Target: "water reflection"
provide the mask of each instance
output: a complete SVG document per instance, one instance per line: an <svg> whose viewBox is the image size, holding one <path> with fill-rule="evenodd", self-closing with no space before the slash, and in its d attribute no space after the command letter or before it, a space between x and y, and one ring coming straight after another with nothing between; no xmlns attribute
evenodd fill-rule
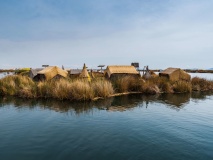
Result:
<svg viewBox="0 0 213 160"><path fill-rule="evenodd" d="M57 112L67 112L76 114L89 113L93 112L94 109L112 111L123 111L130 110L136 107L144 107L148 108L150 103L160 103L172 109L178 110L182 109L185 105L189 103L190 100L195 101L195 102L199 100L204 100L208 98L213 94L212 92L194 92L190 94L170 94L148 95L133 95L116 97L112 98L108 98L103 100L99 100L94 102L81 102L61 101L53 99L26 99L10 97L1 97L0 100L0 107L3 107L7 105L11 105L17 107L17 109L25 109L23 108L33 109L38 107L41 109L48 109L53 110Z"/></svg>

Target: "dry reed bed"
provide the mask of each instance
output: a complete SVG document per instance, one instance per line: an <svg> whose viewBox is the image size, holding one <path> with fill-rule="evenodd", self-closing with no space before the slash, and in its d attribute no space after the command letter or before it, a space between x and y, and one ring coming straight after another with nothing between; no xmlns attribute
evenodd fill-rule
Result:
<svg viewBox="0 0 213 160"><path fill-rule="evenodd" d="M2 95L6 95L17 96L27 98L55 98L63 100L63 99L76 100L92 100L96 97L104 97L102 98L108 97L114 93L113 87L109 81L103 80L89 82L85 80L75 80L63 79L52 81L36 82L32 81L29 77L17 75L13 76L8 76L2 79L0 79L0 94Z"/></svg>
<svg viewBox="0 0 213 160"><path fill-rule="evenodd" d="M133 93L153 94L164 93L182 93L194 91L202 91L213 90L213 81L208 81L208 80L196 77L191 80L191 82L187 82L183 81L173 82L161 77L155 77L148 80L144 80L140 78L135 78L127 76L113 81L112 82L102 79L93 80L91 83L86 80L78 79L77 80L63 79L50 81L36 82L32 81L29 77L25 76L17 75L9 76L4 78L0 79L0 95L6 95L17 96L25 98L54 98L62 100L64 99L81 101L84 100L94 100L99 98L103 98L119 95Z"/></svg>
<svg viewBox="0 0 213 160"><path fill-rule="evenodd" d="M190 82L184 81L170 81L166 78L160 77L156 76L158 77L154 77L147 80L140 79L136 79L132 77L126 77L119 79L118 79L113 82L112 83L114 88L116 92L122 92L120 93L127 92L137 92L147 94L169 93L184 93L194 91L202 91L213 90L213 81L208 80L201 78L196 77L191 80Z"/></svg>

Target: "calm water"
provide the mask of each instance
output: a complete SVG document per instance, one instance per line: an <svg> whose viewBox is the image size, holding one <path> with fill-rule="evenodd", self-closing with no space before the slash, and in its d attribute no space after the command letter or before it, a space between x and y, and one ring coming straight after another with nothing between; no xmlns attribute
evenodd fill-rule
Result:
<svg viewBox="0 0 213 160"><path fill-rule="evenodd" d="M160 159L180 159L213 160L213 93L202 93L196 92L191 94L167 94L151 96L147 96L139 95L118 97L95 102L80 103L67 101L62 102L55 100L34 100L20 99L9 97L0 97L0 160L10 160L53 159L137 159L147 159L151 160ZM195 74L191 77L197 76L209 79L213 79L213 74Z"/></svg>
<svg viewBox="0 0 213 160"><path fill-rule="evenodd" d="M204 78L209 80L213 80L213 73L189 73L193 79L193 77L197 77Z"/></svg>
<svg viewBox="0 0 213 160"><path fill-rule="evenodd" d="M6 76L10 75L14 75L14 72L0 72L0 78L4 78Z"/></svg>
<svg viewBox="0 0 213 160"><path fill-rule="evenodd" d="M151 160L160 159L164 160L167 159L184 160L182 159L213 160L213 93L196 93L189 94L167 94L151 96L147 96L137 95L118 97L95 102L85 103L76 103L68 101L63 102L54 100L31 100L17 99L9 97L0 97L0 160L17 160L60 159L123 159L147 159Z"/></svg>

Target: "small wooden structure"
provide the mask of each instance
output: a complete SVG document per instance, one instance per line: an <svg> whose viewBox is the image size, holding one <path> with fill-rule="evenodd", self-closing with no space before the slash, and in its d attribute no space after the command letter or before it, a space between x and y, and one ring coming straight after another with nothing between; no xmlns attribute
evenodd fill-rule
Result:
<svg viewBox="0 0 213 160"><path fill-rule="evenodd" d="M137 62L133 62L132 61L131 66L134 66L138 71L139 69L139 63Z"/></svg>
<svg viewBox="0 0 213 160"><path fill-rule="evenodd" d="M100 65L96 67L100 67L101 68L100 71L102 72L103 71L103 67L105 67L105 65Z"/></svg>
<svg viewBox="0 0 213 160"><path fill-rule="evenodd" d="M181 80L190 81L191 77L188 73L184 71L179 68L167 68L167 69L159 73L160 78L161 77L165 77L172 81L177 81Z"/></svg>
<svg viewBox="0 0 213 160"><path fill-rule="evenodd" d="M31 68L29 72L29 77L33 79L38 73L39 71L43 70L43 68L39 68L33 69Z"/></svg>
<svg viewBox="0 0 213 160"><path fill-rule="evenodd" d="M49 80L62 78L66 78L68 74L69 73L65 70L62 70L62 69L56 66L50 66L48 67L47 67L37 73L37 74L33 79L36 81Z"/></svg>
<svg viewBox="0 0 213 160"><path fill-rule="evenodd" d="M70 69L69 73L70 71L70 76L69 74L70 78L78 78L82 71L82 69Z"/></svg>
<svg viewBox="0 0 213 160"><path fill-rule="evenodd" d="M42 67L47 68L45 67L49 67L49 65L42 65Z"/></svg>
<svg viewBox="0 0 213 160"><path fill-rule="evenodd" d="M140 74L139 73L134 66L117 65L116 65L112 65L114 66L107 66L107 67L104 73L104 76L109 79L113 79L122 77L127 76L140 77Z"/></svg>

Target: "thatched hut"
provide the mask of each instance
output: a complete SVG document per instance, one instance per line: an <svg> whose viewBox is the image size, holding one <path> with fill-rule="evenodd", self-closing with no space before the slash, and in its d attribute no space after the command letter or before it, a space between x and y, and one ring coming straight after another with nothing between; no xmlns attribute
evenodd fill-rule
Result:
<svg viewBox="0 0 213 160"><path fill-rule="evenodd" d="M33 79L38 73L39 71L43 70L43 68L39 68L33 69L31 68L29 72L29 77Z"/></svg>
<svg viewBox="0 0 213 160"><path fill-rule="evenodd" d="M66 78L68 74L69 73L65 70L62 70L62 69L56 66L49 66L51 67L47 67L37 73L37 74L33 79L37 81L45 80L49 80L62 78Z"/></svg>
<svg viewBox="0 0 213 160"><path fill-rule="evenodd" d="M167 68L167 69L159 73L160 78L161 77L165 77L172 81L177 81L181 80L190 81L191 77L188 73L184 71L179 68Z"/></svg>
<svg viewBox="0 0 213 160"><path fill-rule="evenodd" d="M107 66L107 67L104 73L104 76L109 79L114 79L126 76L139 77L140 77L140 74L139 73L134 66L122 66L115 65L111 66Z"/></svg>
<svg viewBox="0 0 213 160"><path fill-rule="evenodd" d="M82 69L70 69L69 73L70 71L70 76L69 74L70 78L78 78L82 71Z"/></svg>
<svg viewBox="0 0 213 160"><path fill-rule="evenodd" d="M82 71L79 76L80 78L84 78L89 80L90 82L91 78L87 70L87 68L85 64L84 65Z"/></svg>

